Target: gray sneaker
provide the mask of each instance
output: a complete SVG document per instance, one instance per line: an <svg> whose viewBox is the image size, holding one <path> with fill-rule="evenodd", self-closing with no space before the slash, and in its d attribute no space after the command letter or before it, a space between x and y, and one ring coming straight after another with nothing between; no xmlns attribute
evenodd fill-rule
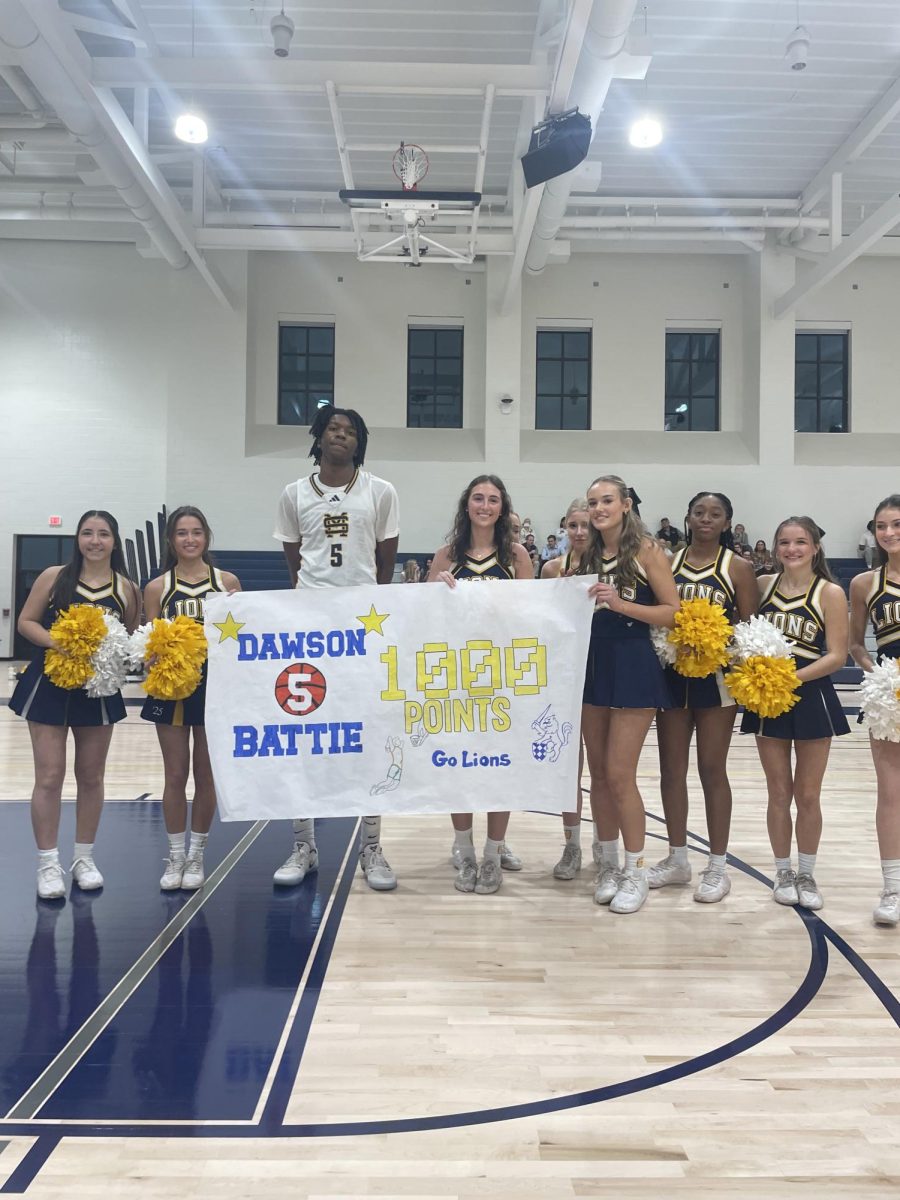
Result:
<svg viewBox="0 0 900 1200"><path fill-rule="evenodd" d="M361 851L359 857L360 866L369 887L377 891L389 891L397 888L397 880L383 853L380 844L372 844L364 847Z"/></svg>
<svg viewBox="0 0 900 1200"><path fill-rule="evenodd" d="M474 891L478 894L491 894L496 892L500 889L502 882L502 868L498 859L484 859L478 869L477 878Z"/></svg>
<svg viewBox="0 0 900 1200"><path fill-rule="evenodd" d="M823 907L824 901L814 878L808 874L798 874L796 878L796 887L800 906L809 910L818 910Z"/></svg>
<svg viewBox="0 0 900 1200"><path fill-rule="evenodd" d="M662 860L648 869L647 876L649 887L655 889L671 885L685 884L691 881L692 874L691 865L677 862L675 855L670 853Z"/></svg>
<svg viewBox="0 0 900 1200"><path fill-rule="evenodd" d="M580 847L570 842L565 845L561 858L553 868L553 878L560 880L573 880L582 867L582 853Z"/></svg>
<svg viewBox="0 0 900 1200"><path fill-rule="evenodd" d="M295 843L293 849L285 863L274 872L273 881L278 886L295 886L301 883L308 872L317 870L318 862L318 856L317 849L311 847L305 842Z"/></svg>
<svg viewBox="0 0 900 1200"><path fill-rule="evenodd" d="M799 902L797 883L797 877L792 869L778 870L773 890L773 898L777 903L790 906L795 905Z"/></svg>
<svg viewBox="0 0 900 1200"><path fill-rule="evenodd" d="M471 893L475 891L478 872L477 863L473 856L461 859L461 863L454 885L458 891L466 893Z"/></svg>

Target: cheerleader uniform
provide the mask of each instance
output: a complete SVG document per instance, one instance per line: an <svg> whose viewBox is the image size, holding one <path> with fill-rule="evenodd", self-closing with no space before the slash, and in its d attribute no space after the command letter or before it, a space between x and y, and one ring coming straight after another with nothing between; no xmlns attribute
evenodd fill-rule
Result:
<svg viewBox="0 0 900 1200"><path fill-rule="evenodd" d="M762 718L748 711L743 714L741 732L789 740L813 740L849 733L849 728L830 675L801 683L799 691L799 700L788 712L774 718ZM793 651L794 660L798 669L821 658L826 649L825 626L821 600L827 581L816 576L804 595L791 598L784 597L777 588L782 576L776 576L770 583L760 605L759 615L768 620L784 634Z"/></svg>
<svg viewBox="0 0 900 1200"><path fill-rule="evenodd" d="M108 725L124 719L126 713L121 691L103 698L90 698L85 689L66 689L58 687L44 674L45 648L36 648L36 653L15 689L9 703L10 708L25 719L40 724L77 727ZM128 584L125 578L114 572L109 582L94 588L79 579L72 604L85 603L110 610L123 622L127 609ZM60 613L52 604L45 613L41 623L48 631Z"/></svg>
<svg viewBox="0 0 900 1200"><path fill-rule="evenodd" d="M599 707L668 709L673 706L663 671L651 642L650 625L605 608L594 609L583 698L585 704ZM599 581L615 586L623 600L642 605L655 605L657 601L640 563L636 563L637 583L624 588L616 582L617 556L602 557Z"/></svg>
<svg viewBox="0 0 900 1200"><path fill-rule="evenodd" d="M735 588L730 576L730 566L734 552L721 545L714 561L701 567L695 567L686 562L687 546L677 552L671 564L680 600L706 599L722 608L731 625L736 621L736 603ZM703 678L688 678L679 674L671 665L665 668L666 681L671 694L673 707L687 709L729 707L736 704L724 684L721 668Z"/></svg>
<svg viewBox="0 0 900 1200"><path fill-rule="evenodd" d="M515 578L515 572L513 568L504 567L497 557L496 551L492 551L489 555L482 559L477 559L467 554L462 563L453 565L450 573L457 579L468 581L482 581L507 580Z"/></svg>
<svg viewBox="0 0 900 1200"><path fill-rule="evenodd" d="M226 591L221 572L216 568L209 565L206 579L196 583L189 583L178 578L174 569L165 573L160 605L160 616L170 619L179 616L187 616L202 624L204 619L203 600L208 593ZM200 682L194 692L184 700L164 700L148 697L141 710L141 717L154 723L177 726L204 726L207 677L207 662L204 660Z"/></svg>
<svg viewBox="0 0 900 1200"><path fill-rule="evenodd" d="M900 658L900 584L887 580L887 564L876 570L866 603L867 612L871 621L877 648L877 660L880 665L885 659Z"/></svg>

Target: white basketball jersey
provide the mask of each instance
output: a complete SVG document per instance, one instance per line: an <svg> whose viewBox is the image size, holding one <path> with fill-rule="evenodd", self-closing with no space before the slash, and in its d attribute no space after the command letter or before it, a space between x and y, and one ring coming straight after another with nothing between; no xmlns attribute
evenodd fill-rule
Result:
<svg viewBox="0 0 900 1200"><path fill-rule="evenodd" d="M280 498L274 536L280 542L301 543L301 561L297 587L323 587L348 586L377 582L375 553L376 543L398 536L398 498L393 484L358 469L347 485L330 488L320 482L318 473L288 485Z"/></svg>

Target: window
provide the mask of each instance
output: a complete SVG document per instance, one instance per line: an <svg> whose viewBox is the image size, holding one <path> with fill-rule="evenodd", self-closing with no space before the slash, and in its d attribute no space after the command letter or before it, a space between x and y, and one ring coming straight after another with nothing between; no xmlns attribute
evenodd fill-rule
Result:
<svg viewBox="0 0 900 1200"><path fill-rule="evenodd" d="M462 428L463 350L463 329L458 327L444 328L424 326L413 326L408 329L407 375L408 383L407 408L407 428Z"/></svg>
<svg viewBox="0 0 900 1200"><path fill-rule="evenodd" d="M849 431L849 332L832 332L828 333L798 333L795 338L795 430L799 432L823 432L840 433Z"/></svg>
<svg viewBox="0 0 900 1200"><path fill-rule="evenodd" d="M665 420L664 427L666 431L715 431L719 429L719 383L720 331L666 331L665 366Z"/></svg>
<svg viewBox="0 0 900 1200"><path fill-rule="evenodd" d="M591 357L592 330L538 330L536 342L536 394L535 429L563 429L586 430L590 428Z"/></svg>
<svg viewBox="0 0 900 1200"><path fill-rule="evenodd" d="M324 404L334 402L334 325L319 325L281 324L279 330L278 423L288 425L310 425L314 418L316 410Z"/></svg>

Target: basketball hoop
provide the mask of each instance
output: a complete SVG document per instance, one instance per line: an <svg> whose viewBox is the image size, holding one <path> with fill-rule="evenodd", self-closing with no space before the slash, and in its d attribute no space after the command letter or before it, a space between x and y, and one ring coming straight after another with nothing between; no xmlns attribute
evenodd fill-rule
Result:
<svg viewBox="0 0 900 1200"><path fill-rule="evenodd" d="M419 145L401 143L393 158L393 170L396 177L400 180L404 191L412 191L417 190L417 184L426 175L429 165L428 157Z"/></svg>

